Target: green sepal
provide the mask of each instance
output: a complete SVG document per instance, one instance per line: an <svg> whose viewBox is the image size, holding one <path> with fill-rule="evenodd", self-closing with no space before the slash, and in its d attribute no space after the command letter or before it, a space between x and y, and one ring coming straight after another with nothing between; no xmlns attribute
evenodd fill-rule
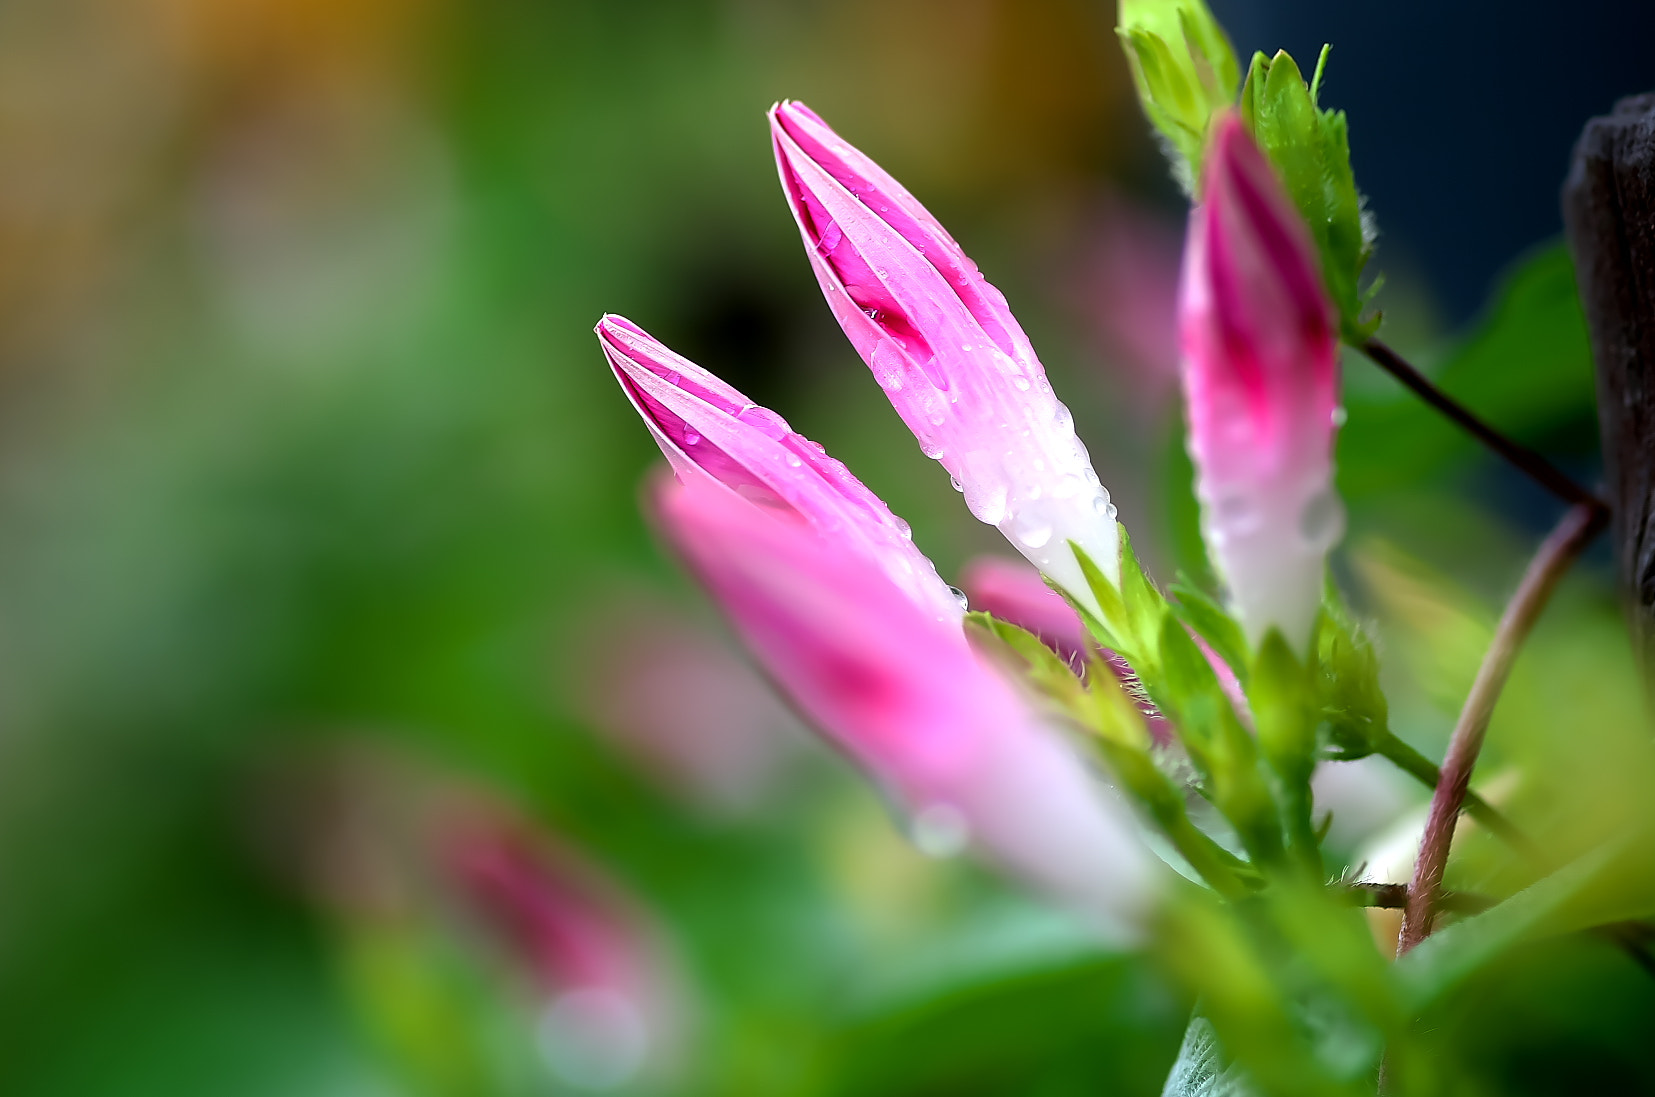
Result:
<svg viewBox="0 0 1655 1097"><path fill-rule="evenodd" d="M1141 103L1147 116L1166 140L1174 175L1187 194L1194 195L1211 118L1217 111L1234 103L1240 79L1239 63L1227 36L1202 0L1120 0L1118 30Z"/></svg>
<svg viewBox="0 0 1655 1097"><path fill-rule="evenodd" d="M1361 291L1361 276L1373 253L1374 233L1371 220L1365 217L1350 162L1347 118L1342 111L1321 110L1316 100L1330 47L1324 46L1317 68L1314 86L1307 84L1295 60L1283 50L1271 57L1255 53L1241 92L1240 109L1242 120L1278 171L1287 190L1309 228L1317 246L1326 287L1340 315L1341 335L1349 342L1360 345L1380 326L1379 313L1363 316L1373 294Z"/></svg>
<svg viewBox="0 0 1655 1097"><path fill-rule="evenodd" d="M1379 681L1379 664L1374 644L1348 610L1335 587L1329 582L1325 588L1318 635L1319 705L1324 737L1323 756L1332 760L1351 761L1379 752L1388 739L1388 704Z"/></svg>
<svg viewBox="0 0 1655 1097"><path fill-rule="evenodd" d="M1132 548L1130 537L1123 526L1118 526L1120 586L1116 586L1080 545L1071 541L1070 546L1099 610L1094 614L1070 598L1089 630L1101 645L1121 655L1140 674L1147 678L1153 675L1152 662L1160 620L1166 609L1166 599L1144 572Z"/></svg>
<svg viewBox="0 0 1655 1097"><path fill-rule="evenodd" d="M1317 712L1316 684L1309 670L1297 657L1279 629L1271 628L1261 643L1253 664L1248 697L1261 749L1272 767L1286 779L1307 779L1315 763Z"/></svg>
<svg viewBox="0 0 1655 1097"><path fill-rule="evenodd" d="M1244 688L1247 683L1251 658L1242 626L1230 616L1216 600L1199 588L1185 575L1180 572L1179 581L1168 587L1172 597L1171 608L1183 623L1195 631L1232 670Z"/></svg>
<svg viewBox="0 0 1655 1097"><path fill-rule="evenodd" d="M1020 627L981 611L966 613L964 624L968 636L976 646L1008 663L1044 695L1066 707L1078 704L1085 690L1073 667L1035 635Z"/></svg>
<svg viewBox="0 0 1655 1097"><path fill-rule="evenodd" d="M1303 864L1319 875L1321 866L1320 849L1313 820L1310 780L1316 761L1317 685L1312 668L1301 662L1279 629L1271 628L1260 643L1253 666L1248 698L1254 719L1259 746L1274 775L1292 846Z"/></svg>
<svg viewBox="0 0 1655 1097"><path fill-rule="evenodd" d="M1095 603L1098 608L1096 613L1057 586L1048 583L1067 599L1080 615L1089 632L1100 644L1129 658L1126 652L1133 647L1133 639L1126 607L1120 591L1077 542L1070 541L1069 544Z"/></svg>
<svg viewBox="0 0 1655 1097"><path fill-rule="evenodd" d="M1167 608L1165 598L1146 573L1135 555L1130 536L1124 526L1117 523L1119 535L1120 570L1122 595L1134 637L1141 646L1149 646L1143 642L1156 635Z"/></svg>
<svg viewBox="0 0 1655 1097"><path fill-rule="evenodd" d="M1268 863L1279 860L1282 849L1280 817L1269 784L1259 766L1257 743L1241 722L1212 665L1180 621L1169 611L1163 615L1158 647L1160 675L1148 684L1151 698L1173 718L1173 724L1193 763L1206 780L1205 794L1235 828L1255 862Z"/></svg>

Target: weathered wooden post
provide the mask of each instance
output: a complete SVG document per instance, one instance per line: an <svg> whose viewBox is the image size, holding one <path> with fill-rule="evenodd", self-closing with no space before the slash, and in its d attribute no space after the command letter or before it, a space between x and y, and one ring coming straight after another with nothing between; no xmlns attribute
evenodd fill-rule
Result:
<svg viewBox="0 0 1655 1097"><path fill-rule="evenodd" d="M1563 213L1593 346L1608 498L1613 508L1613 541L1635 648L1643 662L1646 681L1655 684L1655 92L1620 100L1609 115L1589 120L1575 149L1571 170L1563 189Z"/></svg>

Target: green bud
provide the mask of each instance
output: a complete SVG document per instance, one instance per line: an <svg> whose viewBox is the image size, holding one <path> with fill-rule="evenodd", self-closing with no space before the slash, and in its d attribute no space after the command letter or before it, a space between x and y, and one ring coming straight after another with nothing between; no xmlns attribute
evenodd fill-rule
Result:
<svg viewBox="0 0 1655 1097"><path fill-rule="evenodd" d="M1195 194L1209 122L1215 112L1233 104L1240 79L1239 66L1231 43L1203 0L1120 0L1118 30L1145 113L1170 145L1169 154L1176 178L1188 194Z"/></svg>
<svg viewBox="0 0 1655 1097"><path fill-rule="evenodd" d="M1330 48L1324 46L1313 81L1307 85L1296 62L1284 50L1271 58L1255 53L1241 95L1241 117L1282 177L1285 187L1307 223L1318 246L1326 287L1340 314L1342 334L1348 342L1358 343L1371 336L1380 321L1378 315L1362 317L1370 296L1360 291L1360 277L1373 252L1374 229L1371 220L1365 217L1350 162L1346 114L1320 109L1317 100L1323 71Z"/></svg>

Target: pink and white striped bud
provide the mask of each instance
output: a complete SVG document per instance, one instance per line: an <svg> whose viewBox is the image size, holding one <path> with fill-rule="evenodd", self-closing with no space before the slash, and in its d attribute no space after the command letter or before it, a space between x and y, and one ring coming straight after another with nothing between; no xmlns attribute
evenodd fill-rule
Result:
<svg viewBox="0 0 1655 1097"><path fill-rule="evenodd" d="M905 809L917 843L935 854L975 845L1013 873L1120 931L1137 925L1154 893L1157 870L1125 809L1092 775L1062 735L1045 725L1010 683L971 649L959 629L917 609L877 567L798 523L787 522L696 483L664 484L656 500L665 532L720 605L751 651L804 716L866 771Z"/></svg>
<svg viewBox="0 0 1655 1097"><path fill-rule="evenodd" d="M704 480L721 486L757 505L794 515L879 563L894 582L934 616L957 623L964 611L957 596L940 578L931 562L914 546L908 524L892 514L888 506L819 445L792 431L779 414L759 406L706 370L675 353L628 320L607 314L594 329L615 375L680 480Z"/></svg>
<svg viewBox="0 0 1655 1097"><path fill-rule="evenodd" d="M942 462L976 518L1001 529L1016 549L1083 603L1093 601L1068 542L1078 544L1118 583L1118 542L1114 508L1074 430L1071 415L1056 397L1032 348L1004 299L935 219L898 183L800 103L783 102L770 110L771 128L781 181L825 297L840 324L927 455Z"/></svg>
<svg viewBox="0 0 1655 1097"><path fill-rule="evenodd" d="M1332 482L1338 387L1337 315L1323 287L1314 241L1274 171L1236 115L1218 119L1204 170L1201 202L1193 209L1182 277L1179 314L1189 438L1206 541L1249 639L1256 644L1273 626L1304 653L1320 603L1326 555L1343 531L1343 511Z"/></svg>

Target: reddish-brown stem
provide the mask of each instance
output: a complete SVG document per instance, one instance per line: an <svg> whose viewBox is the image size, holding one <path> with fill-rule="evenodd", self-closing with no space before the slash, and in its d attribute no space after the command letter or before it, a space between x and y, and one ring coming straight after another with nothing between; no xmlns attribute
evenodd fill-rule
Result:
<svg viewBox="0 0 1655 1097"><path fill-rule="evenodd" d="M1386 344L1376 338L1370 338L1359 346L1365 355L1443 415L1565 502L1591 505L1607 513L1608 507L1604 501L1557 468L1543 456L1505 436L1440 390L1415 367Z"/></svg>
<svg viewBox="0 0 1655 1097"><path fill-rule="evenodd" d="M1405 909L1398 954L1405 953L1429 935L1439 903L1439 892L1458 816L1464 807L1471 777L1495 705L1521 647L1565 571L1607 521L1608 511L1595 499L1572 507L1542 544L1525 573L1500 622L1452 734L1439 781L1434 792Z"/></svg>

